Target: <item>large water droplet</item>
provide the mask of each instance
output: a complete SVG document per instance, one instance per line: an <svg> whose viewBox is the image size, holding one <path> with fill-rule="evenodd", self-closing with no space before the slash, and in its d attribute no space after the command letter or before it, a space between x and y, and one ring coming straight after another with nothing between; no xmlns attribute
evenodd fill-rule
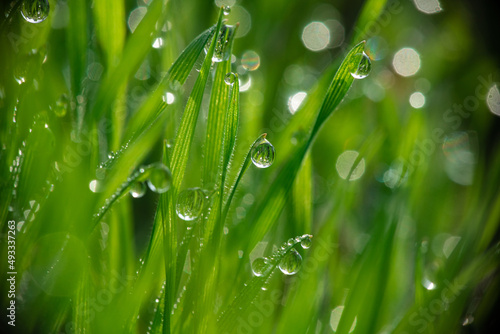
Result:
<svg viewBox="0 0 500 334"><path fill-rule="evenodd" d="M39 23L45 20L48 16L50 8L48 0L24 0L22 6L21 13L23 17L27 22L34 23Z"/></svg>
<svg viewBox="0 0 500 334"><path fill-rule="evenodd" d="M225 6L223 9L223 13L225 16L229 15L231 10L230 6Z"/></svg>
<svg viewBox="0 0 500 334"><path fill-rule="evenodd" d="M258 258L254 260L251 266L252 267L252 271L255 276L263 276L267 265L267 262L265 258Z"/></svg>
<svg viewBox="0 0 500 334"><path fill-rule="evenodd" d="M251 151L251 158L254 165L260 168L266 168L270 167L273 163L275 158L275 150L272 144L264 137L253 144Z"/></svg>
<svg viewBox="0 0 500 334"><path fill-rule="evenodd" d="M205 199L206 197L203 191L199 188L188 188L180 193L177 197L176 212L178 216L182 219L186 221L192 221L200 216L203 208Z"/></svg>
<svg viewBox="0 0 500 334"><path fill-rule="evenodd" d="M168 168L164 165L160 163L157 163L152 166L151 172L150 170L148 181L147 181L149 188L153 191L157 193L163 193L169 190L170 186L171 186L172 176Z"/></svg>
<svg viewBox="0 0 500 334"><path fill-rule="evenodd" d="M142 182L135 182L130 186L130 190L129 191L132 196L132 197L137 198L143 197L146 192L146 185Z"/></svg>
<svg viewBox="0 0 500 334"><path fill-rule="evenodd" d="M236 76L235 73L231 72L227 73L224 79L225 83L228 85L232 86L236 80Z"/></svg>
<svg viewBox="0 0 500 334"><path fill-rule="evenodd" d="M235 27L228 25L223 25L217 38L217 39L212 59L213 62L220 62L224 61L229 60L231 55L230 52L229 43L234 33ZM208 42L205 48L205 53L207 53L210 45L211 39L209 39L209 44Z"/></svg>
<svg viewBox="0 0 500 334"><path fill-rule="evenodd" d="M354 57L354 64L352 69L351 70L351 75L356 79L362 79L368 76L371 70L371 62L368 56L363 52L364 53L356 54Z"/></svg>
<svg viewBox="0 0 500 334"><path fill-rule="evenodd" d="M291 249L289 253L284 256L279 265L279 269L286 275L291 275L296 274L299 270L301 266L302 258L300 254L294 249Z"/></svg>

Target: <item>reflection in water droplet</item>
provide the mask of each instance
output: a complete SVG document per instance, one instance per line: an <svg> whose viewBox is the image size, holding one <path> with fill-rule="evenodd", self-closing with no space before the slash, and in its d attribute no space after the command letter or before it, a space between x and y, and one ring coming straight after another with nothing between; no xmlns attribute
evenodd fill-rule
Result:
<svg viewBox="0 0 500 334"><path fill-rule="evenodd" d="M301 266L302 258L300 254L293 248L284 256L279 265L279 269L286 275L291 275L296 274L299 270Z"/></svg>
<svg viewBox="0 0 500 334"><path fill-rule="evenodd" d="M47 0L24 0L22 6L21 13L23 17L27 22L34 23L39 23L45 20L48 16L50 8L49 1Z"/></svg>
<svg viewBox="0 0 500 334"><path fill-rule="evenodd" d="M205 198L206 197L203 191L199 188L188 188L180 193L177 197L176 210L177 215L182 219L186 221L190 221L194 220L200 216L203 209Z"/></svg>
<svg viewBox="0 0 500 334"><path fill-rule="evenodd" d="M323 23L314 21L305 26L302 33L302 39L304 46L308 49L312 51L320 51L326 48L330 42L330 32L327 26Z"/></svg>
<svg viewBox="0 0 500 334"><path fill-rule="evenodd" d="M298 110L302 103L305 98L306 98L307 94L308 93L303 92L299 92L289 97L289 101L288 99L288 108L291 114L293 114Z"/></svg>
<svg viewBox="0 0 500 334"><path fill-rule="evenodd" d="M336 332L342 315L344 308L343 304L342 306L338 306L332 310L330 318L330 325L333 331ZM357 317L355 317L352 325L349 331L349 333L353 332L356 326L357 322Z"/></svg>
<svg viewBox="0 0 500 334"><path fill-rule="evenodd" d="M351 75L356 79L361 79L365 78L370 74L371 68L371 62L368 56L363 52L364 53L356 54L354 57L355 62L353 63L357 64L351 70Z"/></svg>
<svg viewBox="0 0 500 334"><path fill-rule="evenodd" d="M272 144L262 135L262 138L253 144L251 151L251 159L253 163L256 167L262 168L266 168L270 167L273 163L275 158L275 150Z"/></svg>
<svg viewBox="0 0 500 334"><path fill-rule="evenodd" d="M244 68L249 71L253 71L259 68L260 64L260 58L258 54L254 51L249 50L251 51L247 51L242 55L241 59L241 63Z"/></svg>
<svg viewBox="0 0 500 334"><path fill-rule="evenodd" d="M265 272L267 264L267 261L265 260L266 259L261 257L254 260L251 266L252 267L252 271L255 276L263 276Z"/></svg>
<svg viewBox="0 0 500 334"><path fill-rule="evenodd" d="M147 182L150 189L157 193L163 193L169 190L171 185L172 177L170 172L168 168L164 165L160 163L155 163L157 164L152 165L152 168L149 174L149 177Z"/></svg>
<svg viewBox="0 0 500 334"><path fill-rule="evenodd" d="M227 16L228 15L230 14L231 8L229 6L225 6L223 9L223 14Z"/></svg>
<svg viewBox="0 0 500 334"><path fill-rule="evenodd" d="M137 198L143 197L146 192L146 185L142 182L135 182L130 186L130 190L129 191L132 196L132 197Z"/></svg>
<svg viewBox="0 0 500 334"><path fill-rule="evenodd" d="M420 57L418 53L414 49L410 48L402 48L395 54L392 63L395 70L398 74L405 77L414 75L420 68Z"/></svg>
<svg viewBox="0 0 500 334"><path fill-rule="evenodd" d="M355 167L354 166L359 155L356 151L349 150L344 152L338 157L336 165L337 172L342 179L346 179L349 178L349 181L357 180L364 174L365 168L365 162L363 157Z"/></svg>
<svg viewBox="0 0 500 334"><path fill-rule="evenodd" d="M231 85L232 86L236 80L236 74L232 72L230 72L226 74L224 80L227 85Z"/></svg>

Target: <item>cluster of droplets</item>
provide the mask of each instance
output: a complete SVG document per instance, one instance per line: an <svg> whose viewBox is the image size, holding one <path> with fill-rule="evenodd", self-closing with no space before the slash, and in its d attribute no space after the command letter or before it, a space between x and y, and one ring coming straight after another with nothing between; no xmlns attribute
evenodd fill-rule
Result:
<svg viewBox="0 0 500 334"><path fill-rule="evenodd" d="M106 200L104 204L94 216L95 219L100 219L105 214L112 204L128 190L132 197L139 198L145 194L146 188L143 182L146 181L151 190L157 193L164 193L169 190L172 182L172 176L170 171L166 166L161 163L153 163L153 164L140 168L135 172ZM89 188L94 192L99 192L100 182L96 180L92 180L89 185Z"/></svg>
<svg viewBox="0 0 500 334"><path fill-rule="evenodd" d="M370 74L371 70L371 62L369 57L363 52L364 53L359 53L355 55L354 56L355 61L350 71L351 75L356 79L361 79L365 78Z"/></svg>
<svg viewBox="0 0 500 334"><path fill-rule="evenodd" d="M109 152L107 156L107 160L106 160L100 164L99 165L96 170L96 177L98 180L102 180L106 177L107 171L115 162L120 155L127 149L128 149L129 143L130 142L127 142L119 148L116 152L112 151Z"/></svg>
<svg viewBox="0 0 500 334"><path fill-rule="evenodd" d="M295 238L291 238L285 243L270 257L261 257L254 260L251 265L253 274L256 276L261 277L266 275L272 271L277 264L282 273L286 275L294 275L299 271L302 263L302 258L301 256L294 247L299 243L303 249L307 249L311 246L312 240L311 242L312 235L306 234Z"/></svg>
<svg viewBox="0 0 500 334"><path fill-rule="evenodd" d="M24 0L22 4L21 13L23 17L27 22L34 23L39 23L44 21L48 16L50 9L49 0Z"/></svg>
<svg viewBox="0 0 500 334"><path fill-rule="evenodd" d="M257 140L256 140L252 146L250 154L251 155L251 159L254 165L259 168L266 168L270 167L273 163L275 158L275 151L274 147L266 138L266 134L264 134Z"/></svg>

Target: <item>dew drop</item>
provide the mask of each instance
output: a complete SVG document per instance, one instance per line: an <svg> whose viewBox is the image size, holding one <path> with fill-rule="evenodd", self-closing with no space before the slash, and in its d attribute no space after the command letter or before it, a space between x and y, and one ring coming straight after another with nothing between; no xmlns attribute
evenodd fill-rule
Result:
<svg viewBox="0 0 500 334"><path fill-rule="evenodd" d="M218 35L213 55L212 60L214 62L220 62L225 61L230 59L231 55L229 46L229 42L231 38L234 33L235 27L228 25L223 25ZM211 39L209 39L209 44L208 42L205 48L205 53L207 53L210 46Z"/></svg>
<svg viewBox="0 0 500 334"><path fill-rule="evenodd" d="M354 65L351 71L351 75L356 79L362 79L366 77L370 74L371 68L371 62L368 56L363 52L364 53L357 54L354 56L356 65Z"/></svg>
<svg viewBox="0 0 500 334"><path fill-rule="evenodd" d="M266 168L270 167L273 163L275 158L275 150L272 144L263 136L262 138L254 143L251 150L251 159L254 165L259 168Z"/></svg>
<svg viewBox="0 0 500 334"><path fill-rule="evenodd" d="M62 94L61 96L51 108L54 113L57 117L63 117L67 114L68 104L69 100L66 94Z"/></svg>
<svg viewBox="0 0 500 334"><path fill-rule="evenodd" d="M168 168L164 165L160 163L156 163L152 165L152 166L147 183L148 183L149 188L153 191L157 193L164 193L169 190L170 186L171 186L172 176Z"/></svg>
<svg viewBox="0 0 500 334"><path fill-rule="evenodd" d="M130 186L130 190L129 191L133 198L139 198L143 197L146 192L146 186L144 183L140 182L135 182Z"/></svg>
<svg viewBox="0 0 500 334"><path fill-rule="evenodd" d="M230 73L227 73L224 79L225 83L228 85L232 86L236 80L236 74L232 72L228 72Z"/></svg>
<svg viewBox="0 0 500 334"><path fill-rule="evenodd" d="M204 205L205 195L203 191L199 188L188 188L180 193L177 197L176 210L177 215L182 219L186 221L191 221L199 217L202 211Z"/></svg>
<svg viewBox="0 0 500 334"><path fill-rule="evenodd" d="M284 256L279 265L279 268L283 274L287 275L291 275L296 274L299 270L301 266L302 258L300 254L294 249L292 249L289 253Z"/></svg>
<svg viewBox="0 0 500 334"><path fill-rule="evenodd" d="M267 263L267 261L263 258L258 258L254 260L252 264L252 271L254 275L259 277L264 275L266 269Z"/></svg>
<svg viewBox="0 0 500 334"><path fill-rule="evenodd" d="M308 235L304 235L303 238L300 243L302 248L305 249L306 249L310 248L312 241L311 242L311 237Z"/></svg>
<svg viewBox="0 0 500 334"><path fill-rule="evenodd" d="M229 6L225 6L223 9L223 14L226 16L230 14L231 10Z"/></svg>
<svg viewBox="0 0 500 334"><path fill-rule="evenodd" d="M49 0L24 0L22 6L21 13L23 17L27 22L34 23L39 23L45 20L48 16L50 8L49 4Z"/></svg>

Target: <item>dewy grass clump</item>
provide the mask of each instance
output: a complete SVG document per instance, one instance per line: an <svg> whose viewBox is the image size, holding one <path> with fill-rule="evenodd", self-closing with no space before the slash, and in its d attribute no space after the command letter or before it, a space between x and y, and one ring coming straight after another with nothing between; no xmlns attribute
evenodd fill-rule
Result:
<svg viewBox="0 0 500 334"><path fill-rule="evenodd" d="M429 8L422 2L367 0L361 8L345 1L337 4L297 1L231 1L197 2L161 1L9 0L0 6L0 161L1 269L4 276L2 306L8 315L1 322L2 333L490 333L489 324L498 292L500 200L498 196L500 157L498 146L498 58L476 51L489 49L474 36L472 18L463 6ZM352 13L360 15L351 28Z"/></svg>

